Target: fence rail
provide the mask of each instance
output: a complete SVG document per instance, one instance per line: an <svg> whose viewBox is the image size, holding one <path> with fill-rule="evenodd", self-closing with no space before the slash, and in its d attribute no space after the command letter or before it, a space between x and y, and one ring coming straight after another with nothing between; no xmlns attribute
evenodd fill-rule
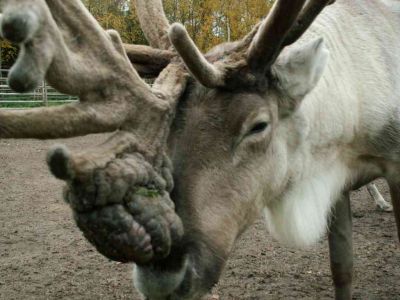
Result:
<svg viewBox="0 0 400 300"><path fill-rule="evenodd" d="M7 77L10 70L4 69L0 69L0 109L21 109L35 107L46 106L50 106L57 105L65 103L69 103L78 101L77 97L67 95L59 93L44 82L35 90L29 93L19 94L21 93L16 93L10 89L7 83Z"/></svg>

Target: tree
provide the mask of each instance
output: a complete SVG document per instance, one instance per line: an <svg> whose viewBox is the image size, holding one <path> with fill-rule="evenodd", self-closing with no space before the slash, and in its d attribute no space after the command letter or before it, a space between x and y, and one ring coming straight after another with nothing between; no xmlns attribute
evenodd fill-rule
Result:
<svg viewBox="0 0 400 300"><path fill-rule="evenodd" d="M273 4L273 0L164 0L164 6L166 14L170 22L179 22L185 25L189 33L198 46L205 51L222 42L238 40L251 30L253 26L265 16ZM144 34L140 28L138 19L136 15L134 0L82 0L88 9L105 29L114 29L119 32L124 42L135 44L147 44ZM4 40L0 40L0 44L2 51L2 64L10 66L16 57L17 49Z"/></svg>
<svg viewBox="0 0 400 300"><path fill-rule="evenodd" d="M8 68L12 65L15 60L17 56L17 52L18 52L17 48L14 46L9 42L3 39L0 39L1 55L0 59L1 61L1 68Z"/></svg>
<svg viewBox="0 0 400 300"><path fill-rule="evenodd" d="M203 51L207 51L212 47L222 42L233 41L241 38L252 29L254 25L262 19L272 7L273 1L269 0L164 0L164 6L167 16L171 22L179 22L185 25L189 33L196 43Z"/></svg>
<svg viewBox="0 0 400 300"><path fill-rule="evenodd" d="M127 43L140 44L146 44L147 42L140 28L138 20L136 16L136 11L130 0L84 0L83 2L104 29L113 29L119 32L123 41Z"/></svg>
<svg viewBox="0 0 400 300"><path fill-rule="evenodd" d="M167 16L170 22L179 22L185 25L190 35L201 49L205 51L222 42L231 41L239 39L251 30L253 26L265 16L273 4L273 0L163 0L164 8ZM143 44L147 43L143 34L140 28L136 13L134 0L85 0L84 2L90 11L105 29L114 29L120 32L123 41L128 43Z"/></svg>

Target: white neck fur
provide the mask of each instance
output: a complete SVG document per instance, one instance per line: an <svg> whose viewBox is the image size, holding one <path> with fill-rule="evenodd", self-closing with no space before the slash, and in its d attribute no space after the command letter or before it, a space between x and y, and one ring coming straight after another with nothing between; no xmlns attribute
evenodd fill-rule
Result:
<svg viewBox="0 0 400 300"><path fill-rule="evenodd" d="M294 182L287 192L281 197L266 207L264 211L268 229L273 236L279 241L287 245L302 248L310 246L315 243L323 236L327 229L329 216L333 205L345 183L347 175L347 170L345 166L337 162L328 168L323 163L316 167L305 176Z"/></svg>

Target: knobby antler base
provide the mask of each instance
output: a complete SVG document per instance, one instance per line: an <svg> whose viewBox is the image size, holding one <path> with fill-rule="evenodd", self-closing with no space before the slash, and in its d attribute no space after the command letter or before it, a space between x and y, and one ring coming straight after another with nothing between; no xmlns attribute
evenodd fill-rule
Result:
<svg viewBox="0 0 400 300"><path fill-rule="evenodd" d="M183 228L179 217L175 213L173 203L168 196L173 186L171 168L165 153L165 145L177 101L186 83L186 74L173 63L162 72L153 90L141 79L131 63L142 66L145 74L160 73L175 55L166 49L124 45L116 31L104 31L79 1L37 0L1 1L1 33L3 37L20 46L20 54L9 75L9 84L15 91L24 92L34 89L44 78L59 91L72 95L78 95L81 101L77 104L13 112L9 111L0 111L0 138L37 138L42 139L68 137L104 132L116 132L113 136L103 144L79 153L71 153L64 147L58 146L49 152L48 163L51 171L58 178L66 181L65 199L73 210L76 222L88 240L103 254L111 259L124 262L145 263L168 256L172 243L179 241L183 234ZM166 90L163 85L173 80L175 88Z"/></svg>

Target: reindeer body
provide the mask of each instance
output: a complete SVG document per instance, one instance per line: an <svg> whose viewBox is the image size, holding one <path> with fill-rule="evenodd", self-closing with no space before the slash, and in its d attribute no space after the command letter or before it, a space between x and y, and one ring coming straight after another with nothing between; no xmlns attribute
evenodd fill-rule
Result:
<svg viewBox="0 0 400 300"><path fill-rule="evenodd" d="M333 203L342 190L348 189L360 182L367 182L376 177L390 175L391 167L399 162L400 115L398 114L400 102L400 40L391 38L400 35L400 15L395 13L383 4L375 1L338 1L335 5L325 10L307 32L302 39L292 46L294 48L316 37L323 36L330 54L327 67L318 85L303 101L295 117L282 121L277 136L283 137L282 147L287 147L287 158L283 165L288 165L285 177L289 184L281 198L273 200L267 198L266 220L276 237L290 244L306 245L311 243L325 231L327 219ZM289 48L283 51L295 51ZM292 222L285 222L286 217Z"/></svg>

